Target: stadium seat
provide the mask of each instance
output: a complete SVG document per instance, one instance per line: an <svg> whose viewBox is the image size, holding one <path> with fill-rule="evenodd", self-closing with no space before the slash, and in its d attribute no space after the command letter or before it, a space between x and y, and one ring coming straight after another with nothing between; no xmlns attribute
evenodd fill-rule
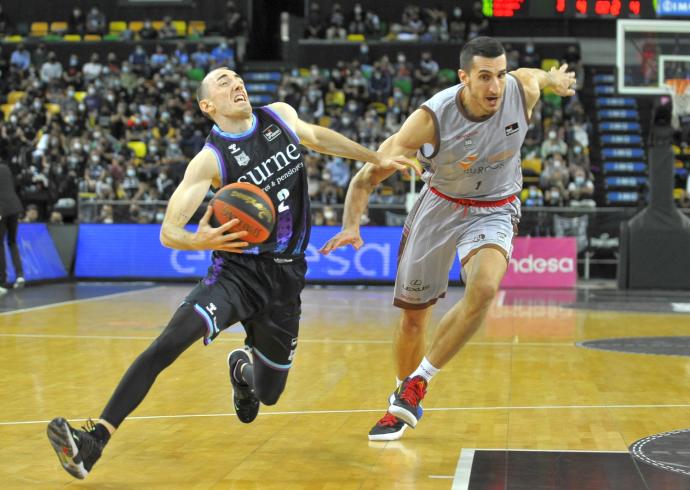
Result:
<svg viewBox="0 0 690 490"><path fill-rule="evenodd" d="M3 39L7 42L14 43L18 43L23 41L23 37L20 35L10 35L12 36L8 36Z"/></svg>
<svg viewBox="0 0 690 490"><path fill-rule="evenodd" d="M522 160L521 164L522 170L528 174L537 175L541 175L542 169L542 160L537 158L529 159Z"/></svg>
<svg viewBox="0 0 690 490"><path fill-rule="evenodd" d="M13 104L22 99L26 94L26 92L22 91L10 91L7 97L7 100L8 104Z"/></svg>
<svg viewBox="0 0 690 490"><path fill-rule="evenodd" d="M8 119L10 114L14 107L14 104L2 104L2 106L1 106L4 116L4 120Z"/></svg>
<svg viewBox="0 0 690 490"><path fill-rule="evenodd" d="M178 36L183 37L185 36L187 29L187 25L186 21L182 20L173 20L172 23L175 28L176 28Z"/></svg>
<svg viewBox="0 0 690 490"><path fill-rule="evenodd" d="M674 200L680 200L684 196L685 190L681 188L674 188L673 191L673 196Z"/></svg>
<svg viewBox="0 0 690 490"><path fill-rule="evenodd" d="M137 158L144 158L147 153L147 147L145 142L139 141L131 141L126 144L134 153Z"/></svg>
<svg viewBox="0 0 690 490"><path fill-rule="evenodd" d="M62 111L59 104L51 103L45 103L44 106L48 113L53 114L58 114Z"/></svg>
<svg viewBox="0 0 690 490"><path fill-rule="evenodd" d="M163 27L164 23L162 20L155 20L157 21L152 21L152 27L157 31L161 31L159 30Z"/></svg>
<svg viewBox="0 0 690 490"><path fill-rule="evenodd" d="M61 21L55 21L50 24L50 32L57 34L62 34L67 30L68 26L69 25L65 22Z"/></svg>
<svg viewBox="0 0 690 490"><path fill-rule="evenodd" d="M190 80L199 81L203 80L205 74L202 68L190 68L186 73L187 76Z"/></svg>
<svg viewBox="0 0 690 490"><path fill-rule="evenodd" d="M49 30L49 24L46 22L33 22L31 25L30 36L37 37L45 36Z"/></svg>
<svg viewBox="0 0 690 490"><path fill-rule="evenodd" d="M101 40L101 36L96 34L86 34L83 39L85 41L99 41Z"/></svg>
<svg viewBox="0 0 690 490"><path fill-rule="evenodd" d="M130 21L129 24L129 28L132 32L136 33L140 31L143 27L143 21Z"/></svg>
<svg viewBox="0 0 690 490"><path fill-rule="evenodd" d="M63 36L63 40L65 41L72 42L80 42L81 40L81 36L77 34L68 34Z"/></svg>
<svg viewBox="0 0 690 490"><path fill-rule="evenodd" d="M187 32L188 36L200 35L198 36L204 35L206 29L206 25L205 21L193 20L189 22Z"/></svg>
<svg viewBox="0 0 690 490"><path fill-rule="evenodd" d="M86 92L84 91L76 91L74 97L77 102L82 102L86 95Z"/></svg>
<svg viewBox="0 0 690 490"><path fill-rule="evenodd" d="M119 41L121 36L117 33L108 33L103 36L103 40L108 41Z"/></svg>
<svg viewBox="0 0 690 490"><path fill-rule="evenodd" d="M124 21L111 21L109 24L109 32L112 34L119 34L126 30L127 28L127 23Z"/></svg>
<svg viewBox="0 0 690 490"><path fill-rule="evenodd" d="M347 37L347 41L358 42L363 42L366 40L364 35L362 34L348 34Z"/></svg>
<svg viewBox="0 0 690 490"><path fill-rule="evenodd" d="M454 84L458 84L458 79L457 72L454 70L445 68L440 70L438 74L439 80L446 83Z"/></svg>

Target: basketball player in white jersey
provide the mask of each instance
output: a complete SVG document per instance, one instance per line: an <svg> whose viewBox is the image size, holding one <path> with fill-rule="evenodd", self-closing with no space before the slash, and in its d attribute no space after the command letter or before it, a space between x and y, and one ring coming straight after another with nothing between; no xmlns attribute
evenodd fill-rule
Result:
<svg viewBox="0 0 690 490"><path fill-rule="evenodd" d="M370 430L369 440L394 440L400 438L407 425L414 427L422 414L420 403L425 395L428 382L459 350L480 327L505 273L512 250L512 240L520 215L520 203L517 195L522 189L520 150L527 131L530 117L543 89L549 87L561 96L574 96L575 74L566 71L567 65L548 71L523 68L507 73L504 47L496 39L478 36L464 46L460 55L459 84L439 92L411 114L399 130L381 145L381 152L410 156L416 155L425 168L423 188L404 225L393 303L404 311L393 340L399 388L390 396L388 413ZM347 192L342 230L323 246L323 254L349 244L358 249L363 244L359 229L360 217L375 186L393 173L367 163L353 179ZM442 317L429 348L425 349L425 330L434 303L446 294L449 272L456 252L461 260L466 295Z"/></svg>

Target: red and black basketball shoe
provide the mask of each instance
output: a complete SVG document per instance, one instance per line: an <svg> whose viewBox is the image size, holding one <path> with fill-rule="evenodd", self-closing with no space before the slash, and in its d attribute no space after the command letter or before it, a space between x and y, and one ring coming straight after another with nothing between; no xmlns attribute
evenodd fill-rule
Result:
<svg viewBox="0 0 690 490"><path fill-rule="evenodd" d="M402 420L407 424L414 428L421 417L419 406L425 395L427 386L427 381L421 376L416 376L412 378L406 378L398 391L394 393L395 399L389 406L388 412Z"/></svg>

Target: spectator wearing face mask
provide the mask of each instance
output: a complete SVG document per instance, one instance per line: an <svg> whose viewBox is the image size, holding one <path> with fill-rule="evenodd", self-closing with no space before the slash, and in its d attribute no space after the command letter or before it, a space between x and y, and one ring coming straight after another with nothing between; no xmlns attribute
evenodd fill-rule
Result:
<svg viewBox="0 0 690 490"><path fill-rule="evenodd" d="M216 47L211 51L211 57L215 66L225 66L231 69L235 70L235 53L234 49L229 46L227 40L224 40Z"/></svg>
<svg viewBox="0 0 690 490"><path fill-rule="evenodd" d="M570 179L568 170L560 154L555 154L547 160L540 176L540 182L542 187L545 188L556 187L564 192Z"/></svg>
<svg viewBox="0 0 690 490"><path fill-rule="evenodd" d="M574 179L569 183L567 188L571 206L583 206L594 207L595 204L592 198L594 191L594 184L588 177L586 173L583 169L579 169L574 172Z"/></svg>
<svg viewBox="0 0 690 490"><path fill-rule="evenodd" d="M535 185L530 185L529 188L523 190L521 194L521 199L523 206L528 207L540 207L544 206L544 197L543 193L541 189Z"/></svg>
<svg viewBox="0 0 690 490"><path fill-rule="evenodd" d="M84 79L87 83L100 77L105 67L100 63L98 53L93 53L91 56L90 61L83 66L83 73Z"/></svg>
<svg viewBox="0 0 690 490"><path fill-rule="evenodd" d="M544 205L552 207L563 207L567 201L566 196L563 190L559 187L553 186L546 191L544 197Z"/></svg>
<svg viewBox="0 0 690 490"><path fill-rule="evenodd" d="M97 8L99 7L93 6L86 18L86 24L85 29L87 34L96 34L101 35L106 34L107 30L107 24L105 15Z"/></svg>
<svg viewBox="0 0 690 490"><path fill-rule="evenodd" d="M541 60L539 55L535 49L535 45L531 42L526 44L520 60L520 66L528 68L537 68L541 66Z"/></svg>
<svg viewBox="0 0 690 490"><path fill-rule="evenodd" d="M145 40L154 40L158 38L158 33L155 28L154 29L150 19L145 19L142 27L138 34L140 39Z"/></svg>
<svg viewBox="0 0 690 490"><path fill-rule="evenodd" d="M552 129L548 133L548 137L542 144L541 150L541 154L542 160L553 154L567 155L568 148L566 143L558 137L556 130Z"/></svg>

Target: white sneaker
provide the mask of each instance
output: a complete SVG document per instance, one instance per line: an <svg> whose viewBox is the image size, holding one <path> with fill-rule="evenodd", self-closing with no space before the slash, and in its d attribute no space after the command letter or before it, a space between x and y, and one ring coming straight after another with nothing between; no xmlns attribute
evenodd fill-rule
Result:
<svg viewBox="0 0 690 490"><path fill-rule="evenodd" d="M8 291L7 289L0 286L0 297L1 297L8 293Z"/></svg>
<svg viewBox="0 0 690 490"><path fill-rule="evenodd" d="M13 284L14 289L19 289L24 287L25 285L25 279L21 276L16 278L14 285Z"/></svg>

